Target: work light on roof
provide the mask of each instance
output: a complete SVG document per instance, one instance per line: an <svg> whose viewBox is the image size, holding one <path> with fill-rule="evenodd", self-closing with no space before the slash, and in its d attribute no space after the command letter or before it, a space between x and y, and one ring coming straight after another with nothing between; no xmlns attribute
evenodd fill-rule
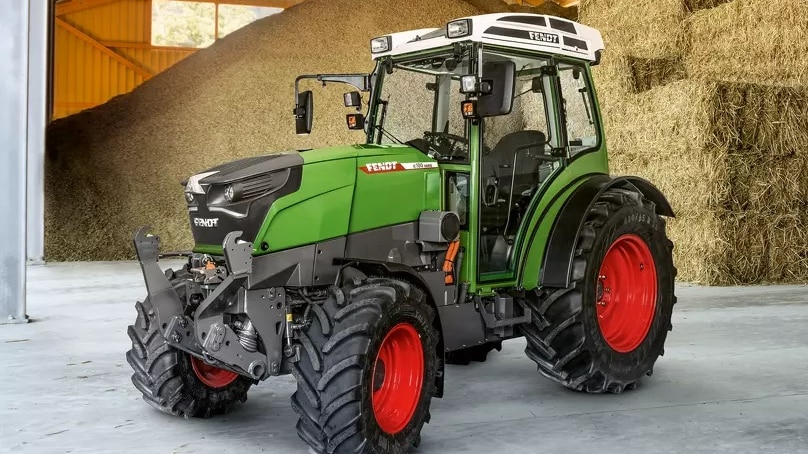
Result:
<svg viewBox="0 0 808 454"><path fill-rule="evenodd" d="M392 46L391 47L392 37L390 36L385 36L372 39L370 43L371 47L371 53L380 53L390 51Z"/></svg>
<svg viewBox="0 0 808 454"><path fill-rule="evenodd" d="M446 32L446 36L449 38L458 38L470 35L472 30L471 20L467 19L460 19L462 20L457 20L447 23Z"/></svg>

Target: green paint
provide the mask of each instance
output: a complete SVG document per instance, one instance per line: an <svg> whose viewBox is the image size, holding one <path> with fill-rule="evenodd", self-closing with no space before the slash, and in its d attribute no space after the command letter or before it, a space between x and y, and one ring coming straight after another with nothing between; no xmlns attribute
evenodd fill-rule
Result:
<svg viewBox="0 0 808 454"><path fill-rule="evenodd" d="M334 149L335 159L328 159L327 153L315 152L310 157L303 153L304 161L301 186L298 191L280 198L272 204L254 243L254 254L261 254L309 244L347 234L354 184L356 176L356 157L357 149L350 151L345 148ZM261 245L265 241L269 246L269 250L261 251Z"/></svg>
<svg viewBox="0 0 808 454"><path fill-rule="evenodd" d="M384 155L372 154L365 154L357 158L356 165L359 169L356 173L356 183L353 204L350 210L349 232L357 232L417 220L422 210L440 210L440 173L439 168L392 171L402 164L425 163L432 165L436 162L412 147L386 147Z"/></svg>

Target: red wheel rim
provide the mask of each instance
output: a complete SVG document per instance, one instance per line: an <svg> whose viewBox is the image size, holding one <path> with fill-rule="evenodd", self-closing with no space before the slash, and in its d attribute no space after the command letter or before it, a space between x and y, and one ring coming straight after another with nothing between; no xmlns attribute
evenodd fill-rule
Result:
<svg viewBox="0 0 808 454"><path fill-rule="evenodd" d="M643 239L633 234L626 234L617 238L608 250L601 265L597 281L597 314L599 326L603 337L611 348L620 353L627 353L636 349L647 336L655 313L657 296L657 276L654 261L649 247Z"/></svg>
<svg viewBox="0 0 808 454"><path fill-rule="evenodd" d="M389 434L398 433L407 426L415 412L422 392L424 369L424 354L420 337L416 329L410 323L399 323L389 331L382 342L374 365L372 383L373 388L372 403L375 418L381 429Z"/></svg>
<svg viewBox="0 0 808 454"><path fill-rule="evenodd" d="M206 385L213 388L222 388L232 383L239 376L236 373L207 364L202 360L192 356L191 359L191 364L197 378Z"/></svg>

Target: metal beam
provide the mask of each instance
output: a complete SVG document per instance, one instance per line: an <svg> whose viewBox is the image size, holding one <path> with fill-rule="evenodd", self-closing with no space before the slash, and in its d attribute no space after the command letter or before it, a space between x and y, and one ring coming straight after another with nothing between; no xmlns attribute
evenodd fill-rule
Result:
<svg viewBox="0 0 808 454"><path fill-rule="evenodd" d="M99 41L104 46L113 49L136 49L159 50L165 50L182 51L192 53L200 50L200 48L181 46L168 46L156 45L146 42L111 41Z"/></svg>
<svg viewBox="0 0 808 454"><path fill-rule="evenodd" d="M121 0L64 0L56 4L56 16L61 17L70 14L116 2Z"/></svg>
<svg viewBox="0 0 808 454"><path fill-rule="evenodd" d="M178 0L181 1L188 1L208 3L216 3L230 5L255 6L259 7L288 8L301 3L305 0Z"/></svg>
<svg viewBox="0 0 808 454"><path fill-rule="evenodd" d="M18 0L6 4L0 19L0 28L3 32L4 39L0 49L0 61L5 62L0 68L0 119L0 140L3 144L3 163L0 169L0 229L4 238L0 243L0 324L26 322L26 270L25 266L26 250L25 226L26 214L26 167L28 112L28 87L29 65L28 50L29 28L29 0Z"/></svg>
<svg viewBox="0 0 808 454"><path fill-rule="evenodd" d="M49 114L48 110L49 26L49 2L33 1L30 4L28 45L29 51L28 94L27 175L27 224L26 228L27 258L29 264L44 264L44 178L45 156L45 129Z"/></svg>
<svg viewBox="0 0 808 454"><path fill-rule="evenodd" d="M132 70L137 74L144 78L144 80L151 78L153 74L120 54L102 44L102 43L78 29L63 19L58 17L55 19L56 24L111 58Z"/></svg>

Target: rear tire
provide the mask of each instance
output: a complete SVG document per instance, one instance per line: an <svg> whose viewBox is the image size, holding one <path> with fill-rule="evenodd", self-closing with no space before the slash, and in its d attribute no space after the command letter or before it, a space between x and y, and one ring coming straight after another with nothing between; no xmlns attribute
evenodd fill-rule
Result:
<svg viewBox="0 0 808 454"><path fill-rule="evenodd" d="M672 260L672 243L666 236L664 219L656 214L654 204L635 192L619 189L610 189L604 193L589 212L577 241L570 288L561 289L545 289L529 295L526 302L532 313L532 323L520 327L527 341L526 354L538 364L539 371L545 376L571 389L595 393L609 392L618 393L635 387L642 376L651 375L656 361L663 353L667 332L672 329L671 316L676 299L674 295L674 280L676 273Z"/></svg>
<svg viewBox="0 0 808 454"><path fill-rule="evenodd" d="M206 364L185 352L170 346L157 327L156 315L148 297L142 302L136 302L137 318L134 324L128 327L128 334L132 342L132 348L126 354L127 361L133 369L132 382L142 394L145 401L159 410L176 416L191 417L209 417L213 415L226 413L237 403L246 401L247 392L252 384L252 380ZM184 300L185 290L185 276L172 275L172 283L180 298Z"/></svg>
<svg viewBox="0 0 808 454"><path fill-rule="evenodd" d="M435 313L422 291L406 282L383 278L369 278L340 288L332 287L323 305L313 305L311 323L300 333L301 359L292 367L299 386L292 397L292 406L299 416L297 432L317 453L404 453L418 445L423 424L429 420L429 406L436 391L435 378L438 365L437 351L438 333L433 324ZM397 386L408 382L412 386Z"/></svg>

